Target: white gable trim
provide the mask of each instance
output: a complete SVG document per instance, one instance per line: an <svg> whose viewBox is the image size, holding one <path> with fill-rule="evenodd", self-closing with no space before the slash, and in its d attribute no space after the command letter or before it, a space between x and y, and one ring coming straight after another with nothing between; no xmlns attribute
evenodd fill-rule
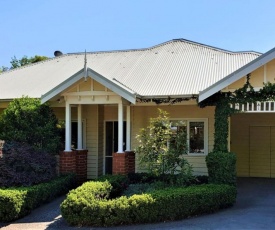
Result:
<svg viewBox="0 0 275 230"><path fill-rule="evenodd" d="M135 93L124 86L123 85L119 85L116 83L106 78L93 70L89 68L88 69L88 76L89 76L112 91L116 93L125 99L134 104L136 103L136 93Z"/></svg>
<svg viewBox="0 0 275 230"><path fill-rule="evenodd" d="M245 76L260 67L264 65L275 58L275 48L274 48L247 64L242 67L224 78L207 88L199 93L199 102L200 102L206 99L212 95Z"/></svg>
<svg viewBox="0 0 275 230"><path fill-rule="evenodd" d="M41 102L42 104L46 102L52 98L59 94L78 81L82 78L83 78L83 72L84 70L82 69L73 75L57 86L53 88L53 89L41 96Z"/></svg>
<svg viewBox="0 0 275 230"><path fill-rule="evenodd" d="M96 72L89 68L88 69L88 75L93 79L97 81L103 85L119 95L120 96L134 104L136 103L136 96L134 92L132 92L125 87L117 84L104 77ZM48 101L65 90L84 77L84 68L79 71L51 90L45 94L41 96L41 102L42 104Z"/></svg>

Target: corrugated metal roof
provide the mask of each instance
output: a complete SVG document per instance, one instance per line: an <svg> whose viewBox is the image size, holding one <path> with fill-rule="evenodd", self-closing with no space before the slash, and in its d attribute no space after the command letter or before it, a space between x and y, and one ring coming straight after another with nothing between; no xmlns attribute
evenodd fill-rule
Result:
<svg viewBox="0 0 275 230"><path fill-rule="evenodd" d="M157 96L190 95L196 94L210 86L261 55L253 51L245 52L233 52L197 43L182 39L175 39L150 48L131 50L87 53L87 66L96 72L114 82L119 82L139 95L151 97ZM84 65L84 53L78 53L74 54L68 54L7 72L0 75L0 99L8 99L21 97L23 95L27 95L31 97L40 97L82 69Z"/></svg>

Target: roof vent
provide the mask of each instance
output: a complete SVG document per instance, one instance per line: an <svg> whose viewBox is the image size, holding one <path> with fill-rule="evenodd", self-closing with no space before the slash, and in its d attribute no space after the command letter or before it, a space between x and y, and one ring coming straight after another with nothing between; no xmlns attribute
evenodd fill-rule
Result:
<svg viewBox="0 0 275 230"><path fill-rule="evenodd" d="M54 56L56 57L61 56L64 54L62 52L57 50L57 51L54 52Z"/></svg>

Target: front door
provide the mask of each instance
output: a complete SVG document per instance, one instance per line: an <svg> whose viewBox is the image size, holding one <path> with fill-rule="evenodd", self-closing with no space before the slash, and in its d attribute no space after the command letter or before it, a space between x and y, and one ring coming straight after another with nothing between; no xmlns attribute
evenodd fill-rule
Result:
<svg viewBox="0 0 275 230"><path fill-rule="evenodd" d="M107 121L105 125L105 174L112 174L112 154L118 150L118 122L116 121ZM126 148L126 122L123 122L123 152Z"/></svg>

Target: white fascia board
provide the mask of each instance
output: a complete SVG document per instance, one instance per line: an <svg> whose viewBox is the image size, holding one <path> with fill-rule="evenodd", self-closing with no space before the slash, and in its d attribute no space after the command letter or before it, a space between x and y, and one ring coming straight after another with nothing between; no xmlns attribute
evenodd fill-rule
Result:
<svg viewBox="0 0 275 230"><path fill-rule="evenodd" d="M127 87L123 87L111 81L93 70L89 68L88 69L88 74L90 77L106 87L119 95L133 104L136 104L136 94L132 91L125 88Z"/></svg>
<svg viewBox="0 0 275 230"><path fill-rule="evenodd" d="M237 70L232 73L214 84L199 93L199 102L200 102L206 99L229 85L240 79L253 71L262 66L270 61L275 58L275 48L274 48L269 51Z"/></svg>
<svg viewBox="0 0 275 230"><path fill-rule="evenodd" d="M55 87L51 90L45 94L41 96L41 102L42 104L48 101L52 98L60 93L78 81L82 78L83 78L83 73L84 69L82 69L76 73L57 86Z"/></svg>

